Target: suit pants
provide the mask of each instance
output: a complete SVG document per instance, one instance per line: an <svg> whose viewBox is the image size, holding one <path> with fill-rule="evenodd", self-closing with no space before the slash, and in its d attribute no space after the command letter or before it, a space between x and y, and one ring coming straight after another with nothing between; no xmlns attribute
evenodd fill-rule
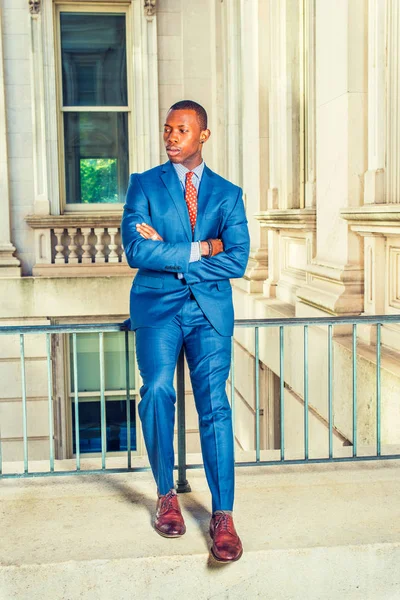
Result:
<svg viewBox="0 0 400 600"><path fill-rule="evenodd" d="M234 495L234 464L232 418L230 405L225 391L226 381L229 375L231 354L231 338L220 335L211 325L205 317L195 299L191 297L185 303L180 311L172 321L161 327L145 327L136 329L136 353L143 384L140 390L141 399L139 409L145 443L154 477L160 494L165 495L173 486L174 450L173 445L176 397L173 382L178 357L183 344L188 364L199 422L200 437L205 471L212 497L212 510L232 510Z"/></svg>

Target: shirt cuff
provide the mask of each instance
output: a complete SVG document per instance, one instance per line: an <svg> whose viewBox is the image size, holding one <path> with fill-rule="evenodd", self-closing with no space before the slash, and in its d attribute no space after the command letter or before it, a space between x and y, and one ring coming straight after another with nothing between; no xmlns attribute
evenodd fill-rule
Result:
<svg viewBox="0 0 400 600"><path fill-rule="evenodd" d="M191 250L190 254L189 263L195 262L201 260L200 245L200 244L197 240L196 242L192 242L191 246Z"/></svg>

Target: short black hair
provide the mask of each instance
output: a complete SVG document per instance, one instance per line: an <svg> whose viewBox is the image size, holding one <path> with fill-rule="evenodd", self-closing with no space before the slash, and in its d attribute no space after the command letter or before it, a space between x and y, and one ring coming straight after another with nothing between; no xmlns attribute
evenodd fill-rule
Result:
<svg viewBox="0 0 400 600"><path fill-rule="evenodd" d="M202 131L207 129L207 125L208 119L206 110L202 106L196 102L191 100L184 100L177 102L171 106L169 110L191 110L195 111Z"/></svg>

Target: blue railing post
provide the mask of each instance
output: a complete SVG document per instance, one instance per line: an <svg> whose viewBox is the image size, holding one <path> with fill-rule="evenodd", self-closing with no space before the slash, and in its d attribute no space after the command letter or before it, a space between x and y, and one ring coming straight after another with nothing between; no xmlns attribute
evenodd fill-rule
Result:
<svg viewBox="0 0 400 600"><path fill-rule="evenodd" d="M191 488L186 477L186 439L185 406L185 392L184 369L184 351L182 347L177 364L177 413L178 445L178 478L176 484L177 493L183 493L190 492Z"/></svg>
<svg viewBox="0 0 400 600"><path fill-rule="evenodd" d="M332 459L333 457L333 393L333 369L332 360L333 356L332 343L332 324L329 324L328 327L328 429L329 443L328 441L329 449L329 458Z"/></svg>
<svg viewBox="0 0 400 600"><path fill-rule="evenodd" d="M127 329L125 332L125 351L126 385L126 407L127 429L127 466L129 470L131 467L131 422L130 399L130 368L129 359L130 361L129 352L129 332Z"/></svg>
<svg viewBox="0 0 400 600"><path fill-rule="evenodd" d="M376 448L377 456L380 457L381 455L381 325L379 322L376 327L377 327L376 352Z"/></svg>
<svg viewBox="0 0 400 600"><path fill-rule="evenodd" d="M53 391L52 374L51 351L51 334L47 333L46 336L46 344L47 366L48 392L48 413L49 435L49 455L50 471L53 472L54 470L54 435L53 412Z"/></svg>
<svg viewBox="0 0 400 600"><path fill-rule="evenodd" d="M257 326L255 329L255 404L256 426L256 462L260 462L260 394L259 371L260 367L259 362L259 329Z"/></svg>
<svg viewBox="0 0 400 600"><path fill-rule="evenodd" d="M284 329L283 325L280 325L279 330L279 367L280 389L280 454L280 460L283 461L285 460L285 431L284 420L285 416L284 411Z"/></svg>
<svg viewBox="0 0 400 600"><path fill-rule="evenodd" d="M27 420L27 402L26 381L25 358L25 341L24 334L20 333L20 357L21 375L22 397L22 414L23 436L23 444L24 466L24 473L27 474L29 466L28 453L28 443Z"/></svg>
<svg viewBox="0 0 400 600"><path fill-rule="evenodd" d="M353 458L357 458L357 325L353 323L352 338L352 379L353 383L352 396L352 410L353 430L352 434L353 440Z"/></svg>
<svg viewBox="0 0 400 600"><path fill-rule="evenodd" d="M308 327L306 324L304 327L304 394L304 459L307 461L309 458L309 398L308 391L309 393L308 374Z"/></svg>
<svg viewBox="0 0 400 600"><path fill-rule="evenodd" d="M104 351L104 333L99 331L99 355L100 377L100 397L101 419L101 445L102 465L102 469L106 469L107 438L106 425L106 411L105 388L105 374Z"/></svg>
<svg viewBox="0 0 400 600"><path fill-rule="evenodd" d="M77 354L77 335L75 332L72 334L73 338L73 371L74 393L74 408L75 430L75 444L76 466L76 470L80 472L80 435L79 412L79 405L78 382L78 377Z"/></svg>

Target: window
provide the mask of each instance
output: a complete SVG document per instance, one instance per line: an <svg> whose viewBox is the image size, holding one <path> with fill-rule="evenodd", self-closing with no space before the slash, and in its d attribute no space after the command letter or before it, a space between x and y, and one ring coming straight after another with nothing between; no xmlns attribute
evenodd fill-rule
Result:
<svg viewBox="0 0 400 600"><path fill-rule="evenodd" d="M61 189L65 208L76 209L99 205L113 205L124 202L129 173L129 90L127 74L127 16L125 12L98 12L95 7L84 12L78 12L71 7L60 5L58 10L60 50L59 61L60 136L62 149L62 170L64 181Z"/></svg>
<svg viewBox="0 0 400 600"><path fill-rule="evenodd" d="M100 384L99 337L97 333L82 333L77 336L77 359L78 381L79 415L79 444L81 453L97 453L101 451ZM105 394L106 404L106 452L127 451L128 426L127 421L126 372L124 333L104 333ZM134 391L135 385L135 374L134 351L131 347L129 368L130 380L130 388L131 450L137 451L136 401ZM70 416L72 424L72 441L73 453L76 454L75 435L75 408L73 368L73 349L71 336L70 343Z"/></svg>

